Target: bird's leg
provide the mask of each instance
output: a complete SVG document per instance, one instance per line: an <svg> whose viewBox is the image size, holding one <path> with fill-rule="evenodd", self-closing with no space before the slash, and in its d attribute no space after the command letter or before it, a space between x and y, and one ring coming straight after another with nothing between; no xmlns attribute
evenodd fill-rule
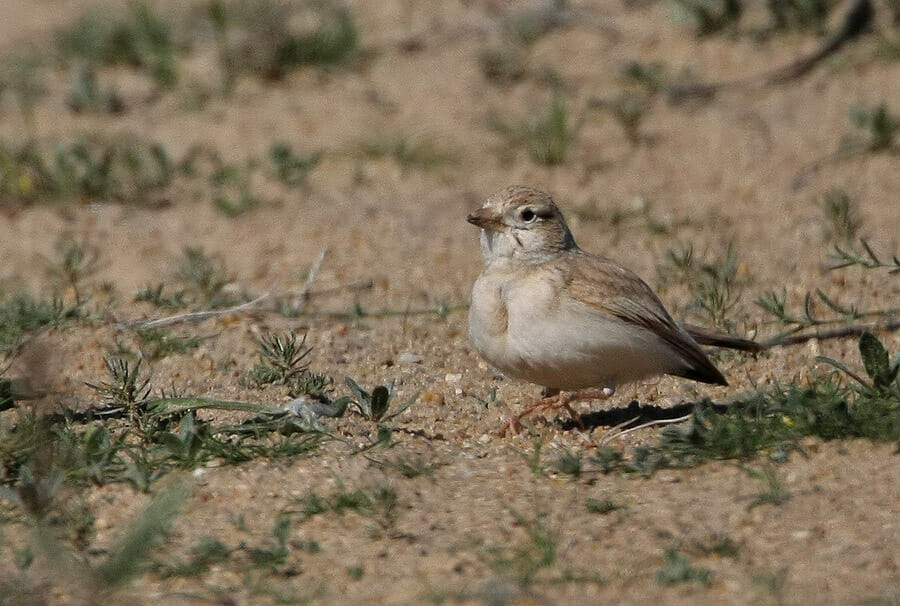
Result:
<svg viewBox="0 0 900 606"><path fill-rule="evenodd" d="M510 433L515 434L522 430L521 419L539 409L548 408L558 409L563 408L567 411L573 420L582 430L586 429L580 415L570 406L572 402L591 400L606 400L615 393L615 389L611 387L606 387L598 390L571 391L548 390L544 392L546 395L529 406L525 410L506 421L496 432L498 436L505 436Z"/></svg>
<svg viewBox="0 0 900 606"><path fill-rule="evenodd" d="M537 400L521 412L509 418L495 433L499 436L504 437L508 435L514 435L522 431L523 427L520 420L524 417L539 409L554 406L560 397L560 392L556 391L554 395L547 395Z"/></svg>
<svg viewBox="0 0 900 606"><path fill-rule="evenodd" d="M581 401L594 400L605 400L612 396L615 392L614 387L605 387L598 390L587 390L572 392L560 392L558 403L550 405L556 408L564 408L570 415L573 421L578 425L581 430L585 430L586 428L579 414L571 407L570 403Z"/></svg>
<svg viewBox="0 0 900 606"><path fill-rule="evenodd" d="M578 425L581 430L585 430L586 428L579 414L571 407L570 402L576 401L575 396L577 392L561 392L557 403L550 406L554 408L564 408L569 414L572 420Z"/></svg>

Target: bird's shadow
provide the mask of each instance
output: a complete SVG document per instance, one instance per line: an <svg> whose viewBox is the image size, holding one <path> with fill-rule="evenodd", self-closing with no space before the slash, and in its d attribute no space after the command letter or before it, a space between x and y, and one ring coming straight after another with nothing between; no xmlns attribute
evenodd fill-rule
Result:
<svg viewBox="0 0 900 606"><path fill-rule="evenodd" d="M590 412L580 415L580 420L586 429L592 430L598 427L615 427L621 425L625 427L632 427L645 423L656 421L673 421L691 414L701 405L718 413L724 413L728 407L720 404L714 404L706 400L699 402L689 402L669 407L647 404L642 404L633 399L628 405L597 411ZM573 419L562 416L559 422L563 430L571 430L579 426Z"/></svg>

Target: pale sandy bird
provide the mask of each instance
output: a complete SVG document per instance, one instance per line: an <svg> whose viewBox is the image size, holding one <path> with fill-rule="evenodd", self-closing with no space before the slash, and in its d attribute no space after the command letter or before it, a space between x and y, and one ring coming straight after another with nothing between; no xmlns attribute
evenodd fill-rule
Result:
<svg viewBox="0 0 900 606"><path fill-rule="evenodd" d="M520 429L519 418L541 407L565 408L580 425L580 419L568 404L577 400L606 399L615 393L616 386L665 373L706 383L728 385L726 380L697 343L754 351L762 348L757 343L675 323L651 288L632 272L610 260L586 252L578 247L558 207L548 194L525 186L512 186L489 197L483 207L468 215L468 221L481 228L481 247L485 265L473 288L469 319L470 342L487 361L507 375L546 387L547 396L511 419L501 432Z"/></svg>

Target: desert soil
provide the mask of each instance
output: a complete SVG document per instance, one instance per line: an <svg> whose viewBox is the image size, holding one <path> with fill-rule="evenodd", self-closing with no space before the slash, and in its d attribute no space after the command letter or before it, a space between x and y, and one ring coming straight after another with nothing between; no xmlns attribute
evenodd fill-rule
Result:
<svg viewBox="0 0 900 606"><path fill-rule="evenodd" d="M134 133L163 143L176 158L200 143L233 162L266 157L273 141L286 140L299 151L327 151L304 187L286 188L261 172L253 180L262 204L232 219L214 208L209 190L187 178L145 207L91 200L26 206L7 200L0 221L0 280L44 294L51 288L43 268L60 238L75 238L96 248L101 262L93 283L109 283L119 295L107 318L41 334L42 379L53 393L40 406L92 406L98 398L84 383L103 380L103 354L134 337L125 323L166 313L130 299L141 286L169 281L185 246L200 247L226 264L236 293L299 293L316 258L325 251L307 311L428 310L446 303L451 312L340 319L321 316L293 319L258 310L175 327L176 333L210 336L196 350L153 363L153 382L194 395L281 405L289 398L283 390L246 388L239 379L256 361L256 338L266 330L308 332L314 370L335 376L342 396L345 375L368 387L395 380L400 402L420 391L419 401L395 420L392 446L353 456L353 446L370 444L377 426L353 414L326 423L348 442L330 442L305 458L208 467L188 475L193 493L158 554L183 559L204 536L230 544L266 545L276 519L306 495L389 486L398 496L390 521L354 512L322 514L292 526L291 541L317 541L319 553L291 549L288 572L267 581L273 592L256 591L245 572L224 563L197 577L169 580L142 574L115 598L158 603L269 603L279 594L314 603L720 604L897 603L900 598L900 469L894 444L811 440L774 470L790 498L779 505L748 506L762 486L733 460L641 477L587 473L574 480L548 465L567 451L589 460L609 426L599 423L583 432L551 414L532 418L518 437L496 437L491 431L538 393L538 387L500 377L468 345L465 305L481 264L476 231L464 217L491 193L513 183L552 191L583 248L612 257L654 284L667 251L691 243L698 258L718 258L732 245L746 286L731 316L738 331L764 338L779 330L753 301L765 291L783 289L796 309L805 293L819 289L861 309L896 307L900 286L896 276L854 268L830 273L824 192L839 187L856 203L862 234L886 258L900 249L900 172L896 154L864 154L821 168L795 189L791 179L804 167L833 151L854 128L846 116L852 103L900 110L900 62L879 57L873 33L795 82L731 91L678 106L654 96L634 145L617 121L591 101L613 98L624 86L619 69L626 61L661 62L673 75L687 70L705 80L733 79L792 61L822 41L811 33L784 33L759 42L746 35L696 38L665 2L582 1L570 3L581 17L540 37L527 52L534 74L556 72L572 115L584 122L564 164L547 167L534 162L523 149L509 149L490 125L492 118L519 119L548 107L552 88L538 74L504 86L488 80L479 68L479 53L498 42L501 19L523 7L505 2L397 1L347 3L360 27L365 58L345 69L298 69L278 83L243 77L232 94L191 110L178 90L154 98L149 81L122 67L103 74L121 90L129 110L120 115L74 114L64 105L70 80L62 67L48 70L31 134L9 94L0 104L0 139L52 142L83 132ZM632 401L666 407L707 397L720 402L776 382L802 382L827 369L815 357L827 355L860 368L854 338L779 347L761 355L716 358L731 386L711 387L671 378L623 388L610 402L583 405L581 412L623 411ZM0 52L8 54L44 44L92 4L76 1L6 2L0 2ZM124 484L91 488L86 499L97 521L89 553L113 544L150 498ZM454 160L428 170L361 155L359 142L377 135L426 140L452 153ZM524 584L500 569L497 554L525 549L536 527L556 541L555 561ZM711 583L660 584L656 579L670 547L711 571ZM194 49L183 61L183 81L216 85L214 52L209 44ZM673 315L697 322L690 291L674 286L661 292ZM387 463L420 459L435 465L433 472L408 479ZM655 441L662 429L655 426L612 442L617 449ZM587 499L610 500L626 507L601 516L586 509ZM727 558L701 549L726 536L738 552ZM881 335L890 352L900 351L900 333ZM539 447L543 472L530 465ZM47 601L64 600L65 584Z"/></svg>

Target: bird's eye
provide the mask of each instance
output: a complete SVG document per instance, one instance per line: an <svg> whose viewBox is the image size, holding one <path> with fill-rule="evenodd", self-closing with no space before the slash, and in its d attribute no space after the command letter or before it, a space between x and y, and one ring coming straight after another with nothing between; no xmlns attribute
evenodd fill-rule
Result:
<svg viewBox="0 0 900 606"><path fill-rule="evenodd" d="M520 214L521 219L526 222L532 222L536 217L536 213L532 210L527 208L522 210Z"/></svg>

